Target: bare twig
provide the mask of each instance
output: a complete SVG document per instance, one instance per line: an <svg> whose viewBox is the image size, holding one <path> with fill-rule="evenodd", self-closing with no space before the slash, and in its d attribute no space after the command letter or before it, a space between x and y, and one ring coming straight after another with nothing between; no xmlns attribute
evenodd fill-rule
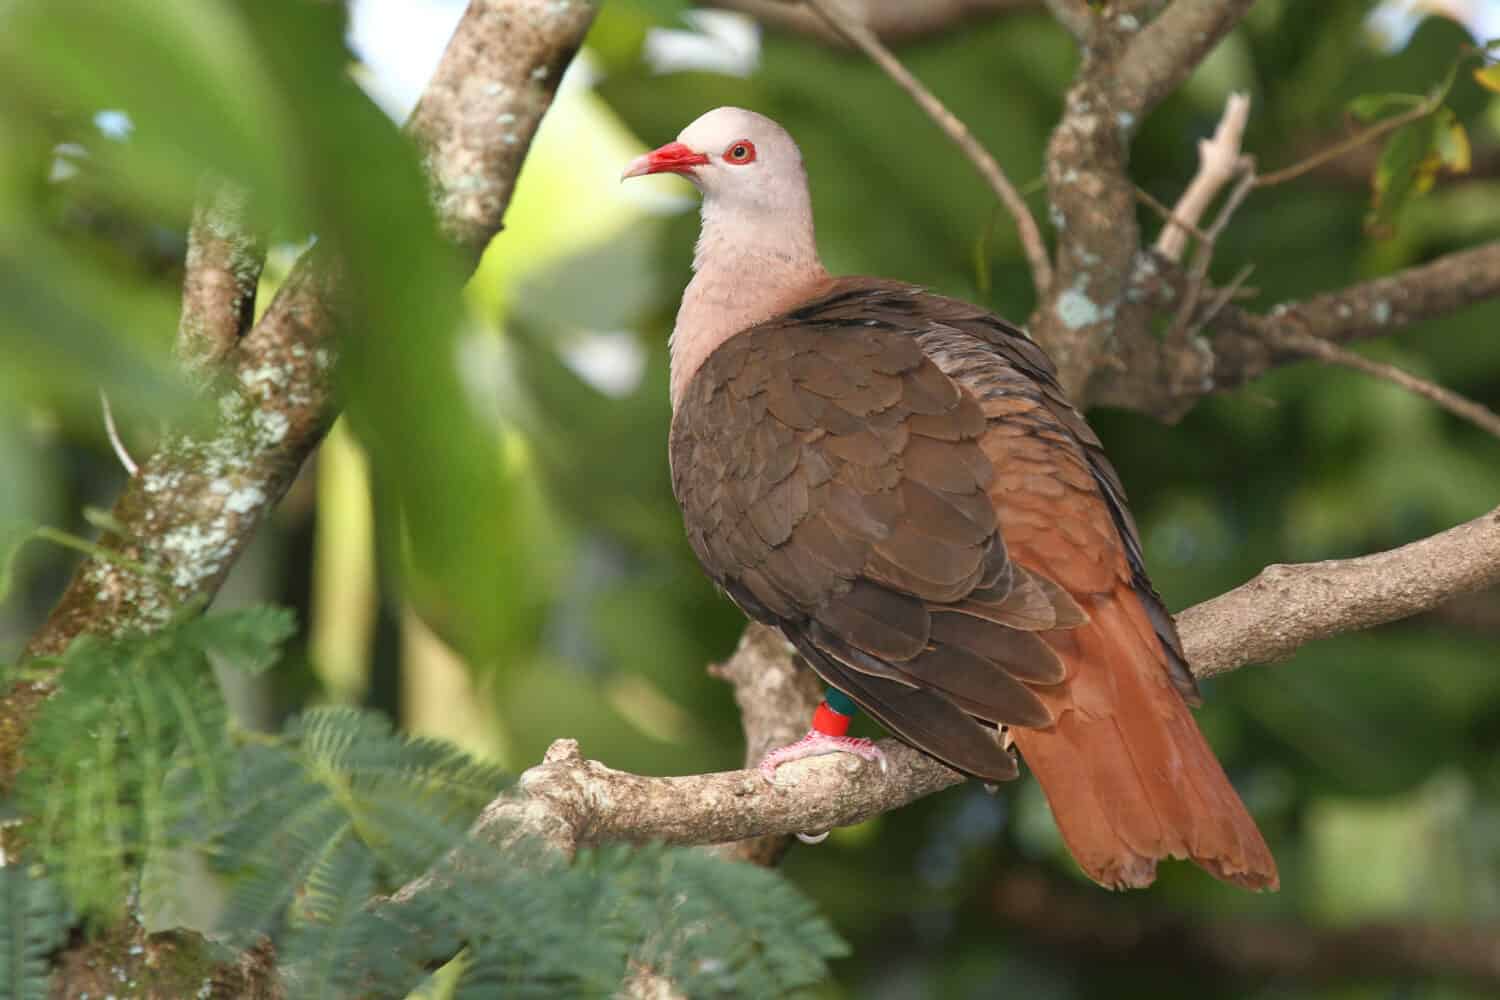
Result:
<svg viewBox="0 0 1500 1000"><path fill-rule="evenodd" d="M1015 222L1023 250L1027 258L1038 297L1044 297L1052 283L1052 271L1045 243L1035 220L1022 197L994 158L973 135L964 123L902 65L873 32L841 6L838 0L805 0L828 24L862 51L902 88L967 156L1005 206Z"/></svg>
<svg viewBox="0 0 1500 1000"><path fill-rule="evenodd" d="M894 43L914 40L954 31L985 18L1039 8L1042 0L894 0L848 0L855 5L854 14L883 40ZM846 40L814 13L795 0L697 0L699 6L735 11L749 15L769 27L796 32L835 44L847 44Z"/></svg>
<svg viewBox="0 0 1500 1000"><path fill-rule="evenodd" d="M1201 324L1195 322L1198 303L1218 239L1253 186L1254 178L1253 163L1249 158L1241 156L1234 167L1244 175L1231 191L1211 226L1206 231L1195 252L1193 265L1188 277L1187 289L1165 339L1166 348L1181 350Z"/></svg>
<svg viewBox="0 0 1500 1000"><path fill-rule="evenodd" d="M1442 94L1434 94L1406 111L1382 120L1327 148L1296 163L1261 176L1256 181L1256 187L1261 188L1273 186L1293 180L1376 139L1405 125L1432 114L1442 104Z"/></svg>
<svg viewBox="0 0 1500 1000"><path fill-rule="evenodd" d="M1187 227L1195 227L1217 194L1243 167L1241 160L1241 143L1250 108L1250 100L1247 94L1235 93L1229 97L1222 117L1212 137L1199 142L1199 169L1171 213L1155 244L1156 252L1168 260L1179 261L1186 246Z"/></svg>
<svg viewBox="0 0 1500 1000"><path fill-rule="evenodd" d="M108 397L104 390L100 388L99 396L106 432L112 448L117 458L130 476L135 476L138 471L138 467L123 442L119 433Z"/></svg>
<svg viewBox="0 0 1500 1000"><path fill-rule="evenodd" d="M1203 313L1199 323L1200 327L1205 327L1211 324L1215 318L1231 300L1240 295L1245 283L1254 271L1254 264L1245 264L1226 285L1219 289Z"/></svg>
<svg viewBox="0 0 1500 1000"><path fill-rule="evenodd" d="M1278 343L1298 352L1388 381L1428 400L1495 436L1500 437L1500 415L1480 404L1393 365L1373 360L1335 344L1292 329L1277 334Z"/></svg>
<svg viewBox="0 0 1500 1000"><path fill-rule="evenodd" d="M1194 238L1201 241L1205 239L1205 234L1196 224L1197 220L1190 221L1175 214L1173 209L1162 202L1143 188L1135 187L1135 193L1136 199L1156 213L1167 226L1179 228Z"/></svg>

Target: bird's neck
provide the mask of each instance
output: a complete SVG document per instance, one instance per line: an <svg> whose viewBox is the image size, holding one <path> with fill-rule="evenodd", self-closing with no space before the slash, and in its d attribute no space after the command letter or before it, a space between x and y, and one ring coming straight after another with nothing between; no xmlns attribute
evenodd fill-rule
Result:
<svg viewBox="0 0 1500 1000"><path fill-rule="evenodd" d="M674 409L700 365L729 338L755 324L777 315L809 297L829 277L817 253L809 205L801 212L776 212L777 224L767 225L763 213L748 219L743 212L706 200L703 207L702 227L694 258L694 276L685 290L670 343L671 367L671 398ZM786 218L796 218L794 225L785 224Z"/></svg>

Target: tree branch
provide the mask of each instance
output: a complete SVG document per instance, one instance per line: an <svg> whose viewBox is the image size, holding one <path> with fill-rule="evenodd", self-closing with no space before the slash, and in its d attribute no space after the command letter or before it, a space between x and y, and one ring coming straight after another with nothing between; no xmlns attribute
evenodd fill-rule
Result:
<svg viewBox="0 0 1500 1000"><path fill-rule="evenodd" d="M100 541L133 561L162 570L163 580L150 579L99 558L82 563L55 610L27 646L27 656L55 654L83 632L115 632L158 628L178 607L211 597L265 515L278 502L336 414L330 379L338 321L343 309L333 269L316 251L304 255L254 328L226 350L230 332L238 329L244 307L243 288L230 291L222 278L194 278L194 266L233 270L235 237L221 226L224 204L216 200L195 225L200 251L191 263L183 319L186 341L223 356L222 368L235 379L220 399L220 420L201 434L171 435L126 486L111 515L123 532ZM521 163L568 60L577 49L595 13L591 4L560 5L542 0L472 0L408 128L426 145L440 217L447 232L475 255L499 228ZM0 762L0 787L8 779L13 762Z"/></svg>
<svg viewBox="0 0 1500 1000"><path fill-rule="evenodd" d="M1296 565L1269 565L1247 584L1182 612L1177 619L1187 655L1196 676L1208 678L1250 663L1283 660L1311 641L1371 627L1432 610L1453 597L1500 584L1500 512L1499 508L1463 524L1395 549L1355 558Z"/></svg>
<svg viewBox="0 0 1500 1000"><path fill-rule="evenodd" d="M1121 962L1138 969L1143 964L1156 965L1179 977L1188 966L1221 976L1289 977L1317 981L1343 981L1392 978L1429 980L1433 975L1461 979L1492 989L1500 985L1500 929L1415 924L1369 924L1346 928L1312 927L1298 923L1209 918L1196 914L1139 911L1102 896L1061 888L1040 873L1025 870L1005 875L990 896L998 920L1076 962L1082 954L1090 963Z"/></svg>
<svg viewBox="0 0 1500 1000"><path fill-rule="evenodd" d="M1181 84L1216 45L1248 12L1255 0L1174 0L1159 15L1130 38L1117 65L1119 93L1116 109L1141 118ZM1131 28L1128 22L1117 26L1129 32Z"/></svg>
<svg viewBox="0 0 1500 1000"><path fill-rule="evenodd" d="M226 204L215 200L196 219L181 327L187 354L227 375L216 422L201 431L171 434L130 480L111 511L119 532L105 534L100 545L157 572L143 576L107 559L88 558L79 566L61 599L25 650L30 657L59 653L77 635L156 629L182 607L211 599L259 526L283 495L335 416L331 379L336 332L346 311L335 264L322 252L305 253L255 327L244 333L250 256L236 226L220 225ZM595 5L541 0L472 0L409 126L425 146L439 216L446 233L471 252L472 262L500 226L522 161L565 68L594 18ZM0 696L0 790L9 787L21 762L17 754L29 724L52 688L46 678L14 684ZM150 968L115 969L146 984L155 981Z"/></svg>
<svg viewBox="0 0 1500 1000"><path fill-rule="evenodd" d="M1187 345L1169 345L1148 334L1123 331L1115 346L1119 363L1107 379L1099 379L1093 387L1090 403L1139 410L1171 423L1182 417L1205 395L1237 388L1277 366L1307 360L1308 352L1288 346L1286 338L1311 338L1334 344L1392 334L1413 323L1439 318L1500 296L1500 241L1452 253L1393 274L1301 300L1282 303L1261 314L1226 305L1212 318L1213 337L1195 337ZM1149 254L1137 266L1131 297L1151 309L1175 307L1186 291L1188 278L1170 262Z"/></svg>
<svg viewBox="0 0 1500 1000"><path fill-rule="evenodd" d="M1274 328L1278 327L1336 343L1389 334L1412 323L1450 314L1468 306L1500 296L1500 240L1466 250L1453 252L1426 264L1303 300L1279 304L1262 316L1238 310L1226 310L1212 343L1216 361L1213 378L1215 389L1235 387L1262 374L1272 366L1299 358L1299 354L1276 349Z"/></svg>
<svg viewBox="0 0 1500 1000"><path fill-rule="evenodd" d="M893 739L880 743L890 766L886 773L843 755L816 757L784 765L774 788L752 766L766 748L802 732L816 699L816 689L786 643L770 629L751 624L732 659L714 672L732 683L747 724L747 770L678 777L646 777L619 771L583 757L577 740L554 741L542 763L523 774L516 792L493 801L476 823L472 838L502 845L519 836L536 838L568 856L581 847L616 841L716 845L857 823L963 781L962 775ZM1269 567L1248 584L1182 612L1176 619L1193 674L1205 679L1251 663L1282 660L1306 643L1429 611L1460 595L1500 584L1500 512L1499 508L1466 524L1389 551L1347 560ZM392 897L398 903L441 887L442 877L429 874L414 880ZM756 850L736 855L758 861Z"/></svg>
<svg viewBox="0 0 1500 1000"><path fill-rule="evenodd" d="M1057 232L1056 275L1051 292L1029 319L1030 331L1052 356L1065 391L1085 408L1094 401L1091 394L1111 378L1093 379L1096 373L1133 360L1119 357L1121 344L1141 351L1149 340L1153 305L1129 294L1135 281L1138 262L1144 259L1134 210L1135 188L1127 173L1128 145L1145 115L1192 71L1244 14L1253 0L1176 0L1151 19L1159 3L1114 4L1090 21L1083 63L1066 96L1064 113L1049 143L1046 172L1053 224ZM1069 28L1083 28L1080 17L1075 9Z"/></svg>
<svg viewBox="0 0 1500 1000"><path fill-rule="evenodd" d="M559 3L546 0L471 0L407 128L425 146L438 217L449 239L473 253L472 264L501 227L523 161L566 68L580 46L597 10L592 2Z"/></svg>
<svg viewBox="0 0 1500 1000"><path fill-rule="evenodd" d="M258 285L264 262L264 249L247 223L247 193L223 183L212 183L200 193L189 231L177 345L177 355L193 372L207 372L223 361L250 327L253 319Z"/></svg>

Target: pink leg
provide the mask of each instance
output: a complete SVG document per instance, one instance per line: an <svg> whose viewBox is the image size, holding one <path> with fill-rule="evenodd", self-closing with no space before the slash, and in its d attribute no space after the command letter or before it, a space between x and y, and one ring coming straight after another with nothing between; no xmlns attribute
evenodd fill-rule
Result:
<svg viewBox="0 0 1500 1000"><path fill-rule="evenodd" d="M768 783L775 784L775 771L783 764L810 757L842 752L853 754L864 760L879 764L883 773L888 769L884 753L869 739L830 734L813 729L795 743L772 750L763 757L757 768Z"/></svg>

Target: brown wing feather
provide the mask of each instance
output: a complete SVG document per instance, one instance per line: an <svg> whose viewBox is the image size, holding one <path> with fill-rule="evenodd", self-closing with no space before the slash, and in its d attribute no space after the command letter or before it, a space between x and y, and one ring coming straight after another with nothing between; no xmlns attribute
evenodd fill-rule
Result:
<svg viewBox="0 0 1500 1000"><path fill-rule="evenodd" d="M690 542L707 571L749 615L782 627L822 675L900 736L953 766L993 781L1015 776L1015 759L996 742L996 724L1044 724L1049 712L1034 689L1060 680L1057 658L1044 643L1017 641L1015 627L1046 628L1083 619L1071 597L1010 566L987 492L994 472L979 443L988 424L976 401L928 360L904 321L869 321L860 296L839 286L795 313L747 330L728 341L695 373L674 415L671 451L674 487L683 508ZM967 618L962 628L933 624L939 608Z"/></svg>

